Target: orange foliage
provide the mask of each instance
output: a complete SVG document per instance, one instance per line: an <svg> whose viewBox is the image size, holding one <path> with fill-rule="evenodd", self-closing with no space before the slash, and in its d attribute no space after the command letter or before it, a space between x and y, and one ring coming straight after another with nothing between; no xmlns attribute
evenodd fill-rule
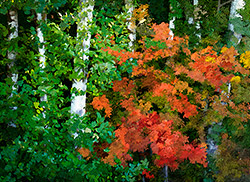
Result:
<svg viewBox="0 0 250 182"><path fill-rule="evenodd" d="M135 22L138 21L140 22L138 23L144 23L142 22L146 21L146 16L147 18L149 16L148 11L148 7L150 6L146 4L144 5L140 5L140 7L135 9L134 9L131 20L129 21L133 24L131 25L133 29L134 27L135 29L136 25Z"/></svg>
<svg viewBox="0 0 250 182"><path fill-rule="evenodd" d="M91 153L89 149L83 148L81 148L77 150L84 158L89 157L89 156Z"/></svg>
<svg viewBox="0 0 250 182"><path fill-rule="evenodd" d="M215 52L211 46L197 52L191 53L188 47L188 39L176 37L170 38L168 24L164 23L158 25L154 24L151 29L155 30L150 43L145 37L139 41L141 47L141 52L128 52L124 50L112 50L110 47L104 50L115 57L117 64L122 65L131 58L137 59L137 66L133 66L133 71L129 78L123 76L122 80L113 82L113 92L119 92L123 98L119 104L126 110L126 118L123 118L122 123L116 131L116 141L111 144L109 155L104 160L114 165L114 156L120 159L124 165L127 160L132 160L131 156L126 153L131 152L145 152L150 147L153 153L158 155L154 162L158 166L162 166L166 165L170 167L174 170L178 168L179 163L187 159L192 163L199 163L206 167L206 145L190 144L187 137L180 132L174 129L173 123L184 124L186 121L192 123L195 117L198 133L211 122L200 121L199 118L205 116L208 110L219 115L208 117L215 121L219 121L225 117L233 118L238 128L242 129L241 121L246 121L250 117L248 113L249 111L245 104L235 104L229 99L229 95L222 92L223 84L229 83L232 78L234 73L249 74L249 71L242 67L236 60L237 52L233 47L229 48L224 47L220 53ZM184 53L186 56L185 60L174 60L180 52ZM215 90L210 94L205 93L207 88L203 90L203 86L211 87ZM159 106L164 112L158 114L154 109L154 104ZM199 89L195 88L194 81L199 82ZM160 66L164 64L164 69L155 69ZM232 113L228 108L232 109L236 112Z"/></svg>
<svg viewBox="0 0 250 182"><path fill-rule="evenodd" d="M212 50L212 49L211 45L205 49L201 50L200 52L196 52L191 55L191 59L195 62L190 62L189 65L190 70L182 66L177 66L175 69L176 75L179 75L180 73L184 73L188 75L188 76L196 81L202 82L207 81L214 86L215 86L216 91L223 83L229 82L233 76L232 74L226 76L222 74L221 68L222 68L227 71L231 71L238 72L242 74L249 74L249 70L247 70L240 65L235 58L236 54L237 56L237 51L232 47L228 49L224 47L224 51L218 56L216 52Z"/></svg>
<svg viewBox="0 0 250 182"><path fill-rule="evenodd" d="M123 77L122 80L118 81L117 79L117 81L113 81L113 90L116 92L120 92L121 95L125 97L129 97L127 96L131 94L133 89L135 86L132 80L127 79L129 78Z"/></svg>
<svg viewBox="0 0 250 182"><path fill-rule="evenodd" d="M116 157L122 161L122 165L124 166L126 165L126 161L133 160L129 154L127 154L127 153L129 149L128 147L124 146L120 140L118 139L116 140L111 144L109 148L110 150L108 154L109 155L103 158L102 159L103 162L108 163L113 166L116 165L115 161L115 157Z"/></svg>
<svg viewBox="0 0 250 182"><path fill-rule="evenodd" d="M92 105L94 109L100 110L105 109L106 117L110 117L112 110L111 106L110 108L109 100L105 97L107 96L103 95L100 97L95 97L92 102L91 105Z"/></svg>

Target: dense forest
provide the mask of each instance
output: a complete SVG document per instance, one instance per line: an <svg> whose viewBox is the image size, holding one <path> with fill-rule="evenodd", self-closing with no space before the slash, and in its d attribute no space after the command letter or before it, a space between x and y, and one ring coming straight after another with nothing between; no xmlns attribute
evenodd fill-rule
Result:
<svg viewBox="0 0 250 182"><path fill-rule="evenodd" d="M250 0L31 0L1 0L0 5L0 112L0 181L8 182L21 181L98 181L187 182L239 182L250 181L250 79L249 75L250 63Z"/></svg>

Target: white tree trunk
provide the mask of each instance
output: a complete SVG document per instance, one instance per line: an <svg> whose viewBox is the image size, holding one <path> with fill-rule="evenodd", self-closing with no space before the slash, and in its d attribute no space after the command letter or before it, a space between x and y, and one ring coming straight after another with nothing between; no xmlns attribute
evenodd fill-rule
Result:
<svg viewBox="0 0 250 182"><path fill-rule="evenodd" d="M8 23L9 28L11 31L11 32L8 37L10 41L18 37L18 14L16 10L10 10L8 13L9 18ZM12 91L10 97L10 99L14 95L18 88L17 84L18 78L18 73L15 73L16 70L14 68L14 72L13 73L12 71L11 78L13 83L12 87ZM8 51L7 56L11 61L12 62L8 65L9 69L13 69L11 70L13 71L14 64L15 64L17 52L16 54L15 50L11 50L13 51ZM10 123L8 125L11 127L16 127L16 126L11 120ZM15 106L10 109L15 110L18 108Z"/></svg>
<svg viewBox="0 0 250 182"><path fill-rule="evenodd" d="M195 22L194 23L194 19L192 16L190 19L189 17L188 23L190 24L194 24ZM197 30L201 29L200 28L200 24L197 22L195 25ZM194 0L193 3L194 6L199 6L198 5L198 0ZM196 34L196 35L200 40L201 38L201 34ZM194 16L197 17L197 13L199 12L194 11ZM196 9L198 7L194 8Z"/></svg>
<svg viewBox="0 0 250 182"><path fill-rule="evenodd" d="M91 33L90 35L89 26L91 24L93 17L94 1L90 0L82 0L80 1L82 8L79 14L80 20L78 24L77 29L77 38L80 43L81 48L80 52L83 53L83 57L81 58L83 62L88 60L90 58L85 54L89 52ZM78 79L74 79L73 82L72 89L76 89L79 91L83 91L85 95L76 95L76 93L72 93L72 97L73 97L71 104L71 113L73 114L77 114L81 117L85 114L86 110L85 111L86 104L86 100L87 80L87 67L83 70L80 68L76 66L75 69L76 72L79 72L79 74L84 74L84 78ZM83 16L86 12L87 16ZM83 33L84 31L88 32L84 34ZM84 36L81 35L86 35Z"/></svg>
<svg viewBox="0 0 250 182"><path fill-rule="evenodd" d="M244 8L245 3L244 0L234 0L231 5L230 14L230 19L240 17L238 18L242 18L240 14L236 11L243 8ZM234 26L233 24L229 24L229 31L230 29L233 33L233 34L238 40L237 44L239 44L241 40L242 36L242 35L237 33L237 32L234 31Z"/></svg>
<svg viewBox="0 0 250 182"><path fill-rule="evenodd" d="M130 17L128 19L129 23L128 25L128 29L131 33L129 35L130 42L129 43L129 48L132 49L133 49L134 42L136 39L136 30L133 26L132 28L132 22L130 21L133 14L134 9L133 5L133 1L131 0L125 0L125 6L126 6L128 10L127 13L128 13Z"/></svg>
<svg viewBox="0 0 250 182"><path fill-rule="evenodd" d="M175 28L175 23L174 25L175 17L174 17L170 20L169 24L169 28L170 30L169 34L171 35L171 39L175 38L174 37L174 35L173 31Z"/></svg>
<svg viewBox="0 0 250 182"><path fill-rule="evenodd" d="M9 35L9 40L13 39L18 37L18 14L16 10L10 10L9 13L9 19L8 23L9 27L10 28L12 32ZM14 64L16 60L16 53L13 49L12 51L8 51L8 59L12 60L11 61L11 63L9 65L10 70L12 67L13 69ZM17 85L18 75L17 73L12 73L11 76L12 81L13 81L12 89L11 98L13 95L13 91L14 93L17 89ZM14 32L13 30L14 28Z"/></svg>
<svg viewBox="0 0 250 182"><path fill-rule="evenodd" d="M37 35L39 39L40 44L39 44L38 49L40 56L39 58L40 66L43 70L45 67L45 47L44 42L45 44L43 33L41 29L41 22L43 21L43 14L41 13L37 13L37 20L39 25L38 26L37 31ZM47 101L47 94L46 94L39 99L42 101ZM44 17L45 21L46 19L46 17Z"/></svg>
<svg viewBox="0 0 250 182"><path fill-rule="evenodd" d="M194 0L193 4L194 6L198 6L198 0ZM199 30L200 29L200 25L197 21L196 23L196 29ZM195 35L200 38L198 39L201 39L201 34L199 33ZM199 13L197 12L196 12L197 14ZM197 16L197 15L196 14L196 16Z"/></svg>

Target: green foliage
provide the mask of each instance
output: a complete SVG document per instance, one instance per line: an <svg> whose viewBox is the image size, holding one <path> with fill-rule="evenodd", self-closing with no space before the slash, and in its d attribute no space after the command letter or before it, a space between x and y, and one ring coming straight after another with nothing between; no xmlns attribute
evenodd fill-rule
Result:
<svg viewBox="0 0 250 182"><path fill-rule="evenodd" d="M151 1L145 0L140 0L139 2L142 4L149 4L149 11L150 17L154 20L152 21L158 24L159 24L163 22L168 22L169 18L169 11L170 9L168 0L149 0Z"/></svg>
<svg viewBox="0 0 250 182"><path fill-rule="evenodd" d="M88 87L89 103L93 95L98 95L103 91L107 91L111 86L112 81L119 78L119 73L114 62L108 54L100 49L106 46L110 46L113 37L115 42L126 48L128 41L128 33L126 27L126 14L120 15L118 4L110 3L102 4L103 9L100 8L100 1L96 2L101 10L94 13L95 26L91 27L92 40L89 54L90 62L79 62L79 44L76 38L77 7L78 1L40 1L36 3L29 1L13 4L9 1L3 1L1 7L2 18L0 26L1 34L1 50L0 101L0 136L0 164L1 168L0 175L1 181L110 181L136 181L136 177L147 167L147 162L143 161L131 164L125 168L120 165L111 166L102 162L98 153L94 147L98 144L112 142L114 137L113 128L109 122L98 112L87 113L84 117L71 116L70 111L72 80L80 76L75 72L73 64L74 60L78 60L78 65L82 68L88 68ZM19 21L19 37L8 41L8 32L7 19L3 22L5 15L12 5L19 9L22 18ZM47 14L48 20L39 22L45 41L45 53L46 59L45 68L40 68L38 47L41 47L36 30L38 25L35 21L35 12L42 12L44 9ZM92 153L91 159L82 158L76 148L84 147L89 149ZM9 51L14 51L18 54L14 66L7 70L9 64L13 61L6 58ZM9 75L15 70L19 77L16 91L11 90L13 83ZM39 101L46 93L47 101ZM94 38L97 33L102 36ZM66 14L63 9L67 9ZM107 152L108 148L103 150Z"/></svg>
<svg viewBox="0 0 250 182"><path fill-rule="evenodd" d="M91 34L91 44L89 52L82 52L82 40L86 38L87 32L84 26L80 37L76 38L77 28L81 16L85 17L86 13L79 16L79 11L88 4L79 5L78 1L56 0L47 1L43 0L9 0L0 2L0 109L0 181L138 181L142 180L142 170L149 169L160 177L153 181L163 180L158 167L150 163L156 156L150 155L149 161L138 153L134 153L134 162L128 162L128 166L122 166L120 161L116 159L116 165L112 166L103 162L103 157L109 153L111 144L115 141L114 130L118 128L122 118L128 114L119 104L124 97L112 91L113 81L119 80L132 74L134 68L137 64L137 59L129 59L120 65L116 62L116 58L108 54L104 49L109 48L113 50L128 50L129 37L128 22L129 15L126 11L123 0L90 1L95 4L93 24L89 25L89 30ZM233 180L244 181L250 180L245 169L249 169L249 150L250 140L248 136L250 125L248 120L240 121L248 116L249 110L241 112L249 103L249 86L248 75L237 74L244 79L238 84L233 83L230 98L236 106L227 105L229 112L222 116L220 112L212 109L212 104L216 102L208 98L214 95L220 95L207 82L201 83L188 78L186 74L175 75L170 64L174 63L186 66L191 61L181 49L177 55L162 59L148 61L145 65L169 73L170 79L176 77L180 80L188 83L196 93L201 94L206 105L204 111L191 119L184 119L182 114L176 110L172 110L170 104L161 97L154 96L143 85L143 78L138 75L131 79L137 81L138 94L136 99L144 101L140 108L148 102L152 104L147 112L154 110L174 120L174 128L189 136L189 140L196 142L202 133L206 139L212 139L218 143L220 152L216 157L208 156L209 163L208 170L197 164L191 164L187 161L181 164L180 168L171 174L169 179L175 181L203 181L208 182L216 180L227 181ZM148 47L155 46L161 49L167 49L166 45L151 40L152 30L149 23L154 22L158 23L167 22L175 17L175 36L189 36L189 49L193 52L213 44L215 50L219 50L226 43L233 44L235 38L229 39L230 35L228 30L230 3L217 9L218 1L200 0L197 7L192 5L193 1L169 0L137 0L137 5L149 3L149 11L150 17L145 17L146 21L137 27L137 39L144 37ZM83 79L85 76L88 80L87 87L87 103L85 117L70 114L72 87L72 79ZM234 27L236 32L242 35L241 43L237 46L238 52L242 53L250 49L249 16L249 5L244 8L239 12L243 17L230 20ZM104 94L108 97L113 110L111 119L104 117L104 111L95 111L90 104L95 96L100 96ZM19 17L18 37L10 40L8 36L12 31L8 24L8 11L13 9L17 10ZM45 68L41 68L39 61L40 56L38 49L42 47L37 34L37 26L40 26L44 36L45 53L46 61ZM48 19L36 22L36 13L45 13ZM11 76L14 72L18 74L18 81L14 91ZM183 91L192 104L195 103L195 94L187 94L187 90ZM90 151L88 157L79 154L78 148L84 148ZM8 59L8 53L13 50L16 54L16 59L12 65L13 60ZM207 128L215 121L223 124L211 127L212 133L207 134ZM141 42L136 42L134 48L139 51L143 50ZM79 74L75 67L86 70L87 75ZM83 63L82 57L84 53L90 58ZM163 82L169 83L169 78L158 78ZM39 100L43 95L47 95L47 101ZM193 24L188 23L189 18L195 19ZM245 0L247 6L250 1ZM201 34L201 41L197 34ZM201 108L201 103L196 105ZM197 23L201 28L197 29ZM223 90L227 89L225 84ZM180 117L182 121L175 118Z"/></svg>
<svg viewBox="0 0 250 182"><path fill-rule="evenodd" d="M245 4L246 4L243 9L238 10L238 12L242 17L243 18L237 17L230 19L230 24L231 22L234 27L234 30L236 33L241 35L241 41L238 45L238 40L233 34L231 40L228 44L237 47L237 48L241 54L242 53L250 50L250 29L249 31L250 25L250 21L249 17L250 13L249 5L250 1L248 0L244 0Z"/></svg>

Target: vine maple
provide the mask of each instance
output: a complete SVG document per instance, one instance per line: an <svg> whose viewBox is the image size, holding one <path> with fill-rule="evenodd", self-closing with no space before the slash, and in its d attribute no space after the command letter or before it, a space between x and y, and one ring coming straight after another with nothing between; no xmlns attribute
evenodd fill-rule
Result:
<svg viewBox="0 0 250 182"><path fill-rule="evenodd" d="M154 163L160 167L167 165L173 170L177 169L180 163L187 159L192 163L199 163L206 167L206 147L205 142L206 138L204 129L215 121L219 122L228 117L232 118L235 122L234 124L239 128L243 126L241 122L249 119L248 108L247 104L235 104L225 92L225 87L228 82L239 83L239 80L249 73L238 61L235 57L239 54L233 47L229 48L223 47L220 53L215 52L211 46L201 50L192 53L188 48L188 37L180 38L176 36L172 39L169 34L168 24L164 23L159 25L153 24L152 29L154 33L149 37L143 37L139 42L139 51L132 52L114 49L110 47L102 49L112 55L118 65L122 66L126 64L131 64L132 68L132 73L126 73L122 79L113 82L113 91L119 93L122 99L114 104L119 105L125 111L121 120L121 124L115 131L117 140L110 146L110 155L103 159L114 165L114 156L118 157L125 166L127 160L133 160L133 153L144 153L149 150L158 157L154 158ZM200 138L191 139L182 132L188 130L188 128L196 128ZM241 62L246 64L243 56ZM131 63L136 59L136 64ZM191 144L190 141L194 140Z"/></svg>
<svg viewBox="0 0 250 182"><path fill-rule="evenodd" d="M98 110L100 110L105 109L106 117L110 117L112 110L112 109L109 104L109 100L107 99L105 95L100 96L102 97L95 97L92 102L91 105L93 105L94 108Z"/></svg>

